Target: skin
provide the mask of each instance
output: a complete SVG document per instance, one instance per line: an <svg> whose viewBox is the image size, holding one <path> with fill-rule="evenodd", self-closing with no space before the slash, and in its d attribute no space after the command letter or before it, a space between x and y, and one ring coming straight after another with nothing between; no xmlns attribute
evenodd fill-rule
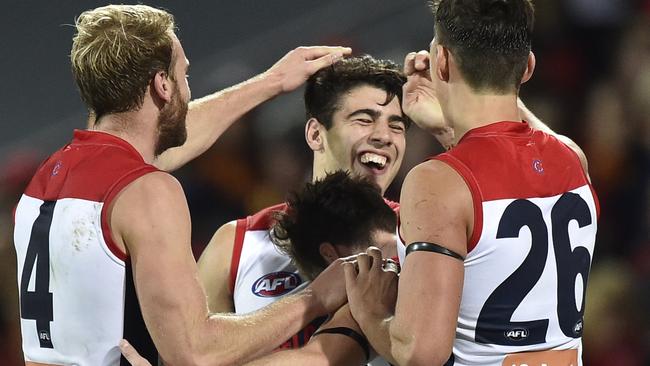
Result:
<svg viewBox="0 0 650 366"><path fill-rule="evenodd" d="M373 262L363 258L381 258L380 251L371 250L358 256L359 268L358 274L351 264L344 264L348 298L351 312L376 350L392 363L403 365L442 365L449 358L453 344L463 285L464 268L462 261L434 253L414 252L407 257L400 275L396 307L394 313L380 303L392 301L386 295L370 289L385 281L395 280L381 275ZM505 120L517 121L525 118L530 121L532 127L554 133L525 109L518 99L516 90L506 94L473 91L465 82L449 49L436 43L434 38L430 52L423 51L409 54L405 61L405 72L409 80L405 86L404 110L421 128L434 133L444 130L448 126L454 129L453 145L470 129ZM469 188L457 172L440 161L430 160L415 167L408 174L402 187L400 215L401 222L400 233L406 243L422 241L435 243L463 255L467 255L467 242L473 230L473 204ZM433 123L428 119L429 107L438 100L444 116L444 123ZM535 59L531 52L528 61L528 66L522 77L522 83L529 79L534 69ZM576 151L586 172L586 160L581 150L567 138L560 138ZM422 310L421 303L427 303L426 312Z"/></svg>
<svg viewBox="0 0 650 366"><path fill-rule="evenodd" d="M249 366L307 364L315 366L320 365L361 365L367 362L364 351L358 343L349 337L335 334L320 334L311 338L307 345L299 349L279 351L245 364ZM348 305L344 305L334 313L331 317L320 329L342 327L348 327L361 334L361 329L352 316ZM333 245L329 243L321 243L321 252L328 263L333 263L341 256L357 253L365 249L367 245L361 244L353 246ZM372 236L375 244L387 253L396 255L395 245L396 241L395 234L391 232L381 231L375 231ZM121 350L126 359L134 366L150 366L149 362L140 356L134 348L124 340L120 345ZM381 291L391 292L385 296L394 298L397 291L396 280L388 288L382 287ZM393 272L384 272L389 276L397 278Z"/></svg>
<svg viewBox="0 0 650 366"><path fill-rule="evenodd" d="M107 211L111 234L118 248L129 255L133 268L134 280L144 319L156 346L167 365L223 365L243 362L270 351L305 325L311 319L339 308L345 299L344 290L335 279L342 276L340 266L333 266L301 293L280 302L276 305L250 315L238 317L210 314L190 245L190 217L183 191L177 180L164 172L154 172L136 179L119 193ZM183 146L169 150L157 157L154 153L158 137L158 117L177 100L186 106L191 96L186 76L189 62L177 37L171 33L173 41L171 75L161 70L155 74L145 94L142 106L137 110L103 116L95 125L94 129L123 138L138 151L146 162L170 170L177 168L206 150L229 125L245 112L276 95L295 89L320 68L330 65L351 49L338 47L302 47L290 52L266 72L237 86L190 103L187 118L188 140Z"/></svg>
<svg viewBox="0 0 650 366"><path fill-rule="evenodd" d="M403 158L406 142L402 111L397 98L393 98L387 105L383 106L386 98L386 92L380 89L363 85L352 89L342 97L341 106L332 116L332 127L328 130L316 119L311 119L307 122L305 135L308 146L314 151L313 180L324 177L327 172L344 169L356 174L369 177L379 185L383 194L399 170ZM199 276L205 286L211 312L234 312L232 294L228 286L235 233L236 221L231 221L217 230L199 259ZM380 172L373 171L359 161L360 154L367 151L378 153L388 158L386 167Z"/></svg>

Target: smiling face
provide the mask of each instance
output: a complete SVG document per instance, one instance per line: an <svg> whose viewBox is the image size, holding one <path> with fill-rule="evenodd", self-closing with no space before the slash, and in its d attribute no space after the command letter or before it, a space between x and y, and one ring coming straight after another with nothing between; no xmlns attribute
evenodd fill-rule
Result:
<svg viewBox="0 0 650 366"><path fill-rule="evenodd" d="M341 96L339 105L332 117L332 126L328 131L321 124L322 147L315 151L314 175L319 176L341 169L350 171L354 175L367 177L379 186L383 194L393 180L399 169L402 161L405 147L405 126L403 114L397 96L386 103L387 93L382 89L366 85L363 85L352 89Z"/></svg>

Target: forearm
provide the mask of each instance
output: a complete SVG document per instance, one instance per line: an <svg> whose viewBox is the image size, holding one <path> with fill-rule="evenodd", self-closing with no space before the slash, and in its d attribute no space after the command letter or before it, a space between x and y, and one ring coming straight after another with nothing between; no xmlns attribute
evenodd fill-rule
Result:
<svg viewBox="0 0 650 366"><path fill-rule="evenodd" d="M324 354L320 352L315 352L307 347L302 347L304 348L285 350L276 352L260 358L245 364L245 366L272 366L295 365L324 366L328 366L332 364Z"/></svg>
<svg viewBox="0 0 650 366"><path fill-rule="evenodd" d="M204 353L210 355L206 360L206 364L217 365L239 364L265 355L276 349L284 342L318 316L325 314L308 289L294 295L289 296L253 313L245 315L221 314L214 314L208 318L202 332L206 336L196 338L202 342L201 346Z"/></svg>
<svg viewBox="0 0 650 366"><path fill-rule="evenodd" d="M365 317L357 321L366 338L374 350L385 359L392 364L397 364L391 350L392 346L392 341L390 335L390 325L394 317L391 316L387 318L373 318Z"/></svg>
<svg viewBox="0 0 650 366"><path fill-rule="evenodd" d="M187 128L187 139L184 145L166 151L158 157L154 163L159 168L166 171L174 171L203 153L218 139L221 134L246 113L262 103L280 94L282 90L280 76L271 72L266 72L234 86L190 102L186 120Z"/></svg>

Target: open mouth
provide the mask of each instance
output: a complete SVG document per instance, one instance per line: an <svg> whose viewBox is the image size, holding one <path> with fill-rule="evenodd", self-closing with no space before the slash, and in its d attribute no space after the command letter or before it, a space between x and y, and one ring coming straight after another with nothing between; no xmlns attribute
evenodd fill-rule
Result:
<svg viewBox="0 0 650 366"><path fill-rule="evenodd" d="M388 165L389 159L385 156L370 152L365 152L359 155L359 159L360 163L364 166L368 168L375 173L380 173L384 171Z"/></svg>

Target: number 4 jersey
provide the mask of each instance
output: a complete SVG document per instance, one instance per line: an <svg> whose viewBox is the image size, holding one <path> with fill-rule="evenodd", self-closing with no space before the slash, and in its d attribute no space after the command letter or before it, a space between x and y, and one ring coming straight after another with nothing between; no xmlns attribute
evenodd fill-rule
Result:
<svg viewBox="0 0 650 366"><path fill-rule="evenodd" d="M460 174L471 191L474 207L474 230L468 244L468 254L464 262L465 273L463 290L452 358L447 365L538 366L581 366L581 340L586 287L593 254L597 225L598 206L597 199L575 152L552 136L530 128L526 122L500 122L470 130L454 149L433 158L448 164Z"/></svg>
<svg viewBox="0 0 650 366"><path fill-rule="evenodd" d="M109 134L87 131L75 131L73 141L46 160L38 169L16 207L14 239L17 255L23 349L26 361L46 364L69 365L118 365L120 361L119 340L124 337L141 345L135 347L155 363L155 350L142 321L126 256L113 242L106 215L111 201L123 188L134 180L158 169L145 163L139 153L125 141Z"/></svg>

